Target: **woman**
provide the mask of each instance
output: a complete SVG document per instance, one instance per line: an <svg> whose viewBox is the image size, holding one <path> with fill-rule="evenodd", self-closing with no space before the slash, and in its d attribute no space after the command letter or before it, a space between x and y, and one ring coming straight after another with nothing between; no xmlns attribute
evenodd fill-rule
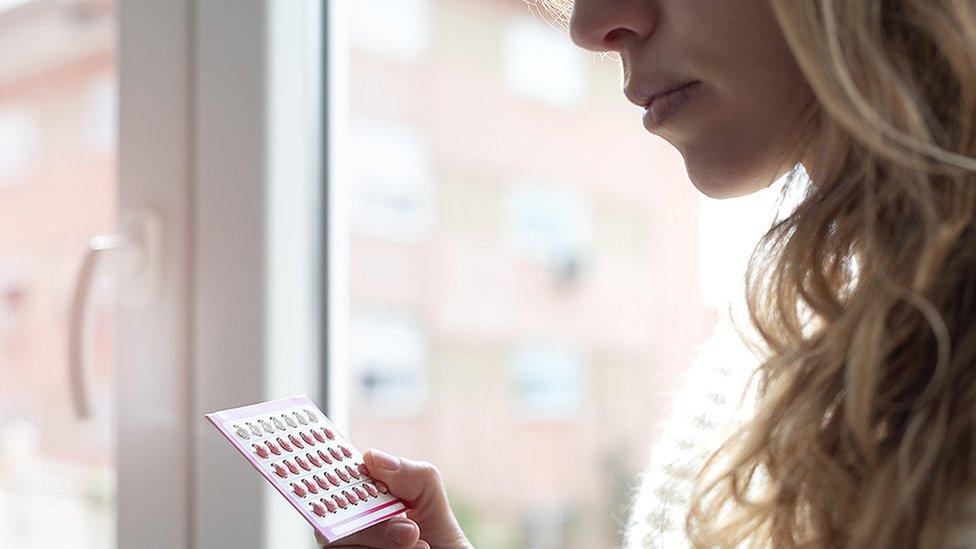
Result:
<svg viewBox="0 0 976 549"><path fill-rule="evenodd" d="M976 21L974 0L575 0L547 0L568 17L571 39L585 49L616 52L622 61L626 98L643 107L654 94L685 85L680 91L656 98L644 117L645 126L680 150L695 188L712 197L735 197L761 189L787 173L791 185L803 183L803 199L795 209L773 225L756 248L746 279L750 317L765 352L758 370L756 414L699 464L684 526L689 546L958 547L976 543L966 535L976 466ZM414 506L412 511L343 541L354 547L470 547L452 514L436 467L370 450L365 461L374 475Z"/></svg>

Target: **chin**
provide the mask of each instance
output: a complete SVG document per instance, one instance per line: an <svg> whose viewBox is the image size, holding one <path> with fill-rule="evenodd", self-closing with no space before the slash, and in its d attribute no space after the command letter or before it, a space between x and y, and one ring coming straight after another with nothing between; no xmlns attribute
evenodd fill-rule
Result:
<svg viewBox="0 0 976 549"><path fill-rule="evenodd" d="M688 162L686 161L686 171L690 180L696 189L707 197L720 200L740 197L752 194L765 188L772 182L763 177L758 177L749 170L733 169L717 169Z"/></svg>

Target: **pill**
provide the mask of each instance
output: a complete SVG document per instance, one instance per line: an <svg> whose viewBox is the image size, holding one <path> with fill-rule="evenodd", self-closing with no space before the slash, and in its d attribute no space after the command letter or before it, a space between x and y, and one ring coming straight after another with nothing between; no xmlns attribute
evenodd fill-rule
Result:
<svg viewBox="0 0 976 549"><path fill-rule="evenodd" d="M311 467L307 460L299 456L295 458L295 459L299 466L303 469L307 471L311 470Z"/></svg>
<svg viewBox="0 0 976 549"><path fill-rule="evenodd" d="M342 458L342 454L335 448L329 448L329 451L332 456L337 460L341 460Z"/></svg>
<svg viewBox="0 0 976 549"><path fill-rule="evenodd" d="M261 436L261 432L260 428L253 424L249 422L247 422L247 424L251 431L255 436Z"/></svg>
<svg viewBox="0 0 976 549"><path fill-rule="evenodd" d="M265 431L265 432L270 433L269 434L274 432L274 427L268 422L264 420L259 420L259 422Z"/></svg>
<svg viewBox="0 0 976 549"><path fill-rule="evenodd" d="M359 471L349 465L346 465L346 471L354 478L360 478L361 475Z"/></svg>
<svg viewBox="0 0 976 549"><path fill-rule="evenodd" d="M344 509L347 505L346 500L341 497L340 495L336 494L335 493L332 497L334 501L338 504L339 507Z"/></svg>
<svg viewBox="0 0 976 549"><path fill-rule="evenodd" d="M272 420L276 428L280 430L285 430L286 428L284 424L280 419L276 418L272 418Z"/></svg>
<svg viewBox="0 0 976 549"><path fill-rule="evenodd" d="M294 446L300 449L304 447L301 441L294 434L290 434L288 438Z"/></svg>
<svg viewBox="0 0 976 549"><path fill-rule="evenodd" d="M275 464L272 466L278 476L283 478L287 477L287 473L286 469L279 464Z"/></svg>
<svg viewBox="0 0 976 549"><path fill-rule="evenodd" d="M320 442L325 442L325 438L318 430L314 430L313 429L312 434L317 441Z"/></svg>
<svg viewBox="0 0 976 549"><path fill-rule="evenodd" d="M314 513L319 516L323 518L326 514L326 508L321 505L317 503L312 503L312 508Z"/></svg>
<svg viewBox="0 0 976 549"><path fill-rule="evenodd" d="M265 447L261 445L256 444L253 446L256 453L262 458L268 458L270 454Z"/></svg>
<svg viewBox="0 0 976 549"><path fill-rule="evenodd" d="M294 415L298 421L301 425L306 425L308 424L308 420L303 415L296 411Z"/></svg>
<svg viewBox="0 0 976 549"><path fill-rule="evenodd" d="M239 426L235 426L236 430L236 434L241 438L245 439L249 439L250 438L250 434L247 430L242 427L238 425Z"/></svg>
<svg viewBox="0 0 976 549"><path fill-rule="evenodd" d="M337 508L336 504L331 500L327 498L322 498L320 501L323 503L329 512L335 512Z"/></svg>
<svg viewBox="0 0 976 549"><path fill-rule="evenodd" d="M310 493L314 494L318 493L318 489L315 483L310 480L306 478L307 479L302 479L304 484Z"/></svg>
<svg viewBox="0 0 976 549"><path fill-rule="evenodd" d="M335 486L339 486L340 482L338 478L330 472L326 472L325 475L329 482Z"/></svg>
<svg viewBox="0 0 976 549"><path fill-rule="evenodd" d="M315 467L321 467L322 463L321 462L317 457L310 453L305 455L307 456L306 457L311 464Z"/></svg>
<svg viewBox="0 0 976 549"><path fill-rule="evenodd" d="M298 468L295 464L288 460L284 460L283 463L288 469L291 473L296 474L300 473Z"/></svg>
<svg viewBox="0 0 976 549"><path fill-rule="evenodd" d="M270 441L266 441L266 445L271 452L272 453L276 455L280 455L281 451L278 446L273 443L275 442L268 440Z"/></svg>
<svg viewBox="0 0 976 549"><path fill-rule="evenodd" d="M353 486L353 490L357 496L358 496L361 501L365 501L368 499L368 495L363 489L358 486L354 487Z"/></svg>
<svg viewBox="0 0 976 549"><path fill-rule="evenodd" d="M370 475L369 471L367 467L364 463L358 463L357 466L358 470L364 475Z"/></svg>
<svg viewBox="0 0 976 549"><path fill-rule="evenodd" d="M345 496L347 501L351 504L356 505L358 501L356 497L348 492L344 490L343 490L342 494Z"/></svg>
<svg viewBox="0 0 976 549"><path fill-rule="evenodd" d="M330 464L332 463L332 459L322 450L318 450L317 453L320 459L322 459L326 464Z"/></svg>
<svg viewBox="0 0 976 549"><path fill-rule="evenodd" d="M374 483L376 487L379 492L385 494L389 492L388 487L381 481L375 481Z"/></svg>
<svg viewBox="0 0 976 549"><path fill-rule="evenodd" d="M340 448L343 454L347 457L351 457L352 453L348 448L344 446L340 446Z"/></svg>
<svg viewBox="0 0 976 549"><path fill-rule="evenodd" d="M281 414L283 415L281 416L289 426L293 428L297 427L297 423L291 418L285 414Z"/></svg>
<svg viewBox="0 0 976 549"><path fill-rule="evenodd" d="M305 497L306 494L306 490L301 486L295 483L292 483L291 485L294 493L299 497Z"/></svg>
<svg viewBox="0 0 976 549"><path fill-rule="evenodd" d="M344 471L340 469L335 469L336 474L340 477L339 478L346 482L350 481L350 477L349 474Z"/></svg>
<svg viewBox="0 0 976 549"><path fill-rule="evenodd" d="M288 452L292 452L292 448L287 441L286 441L280 437L277 440L278 443L284 451Z"/></svg>
<svg viewBox="0 0 976 549"><path fill-rule="evenodd" d="M318 485L324 490L330 489L328 484L324 479L317 475L314 475L313 478Z"/></svg>
<svg viewBox="0 0 976 549"><path fill-rule="evenodd" d="M368 483L364 483L363 486L366 490L371 496L376 497L378 496L378 492L374 486L372 484Z"/></svg>

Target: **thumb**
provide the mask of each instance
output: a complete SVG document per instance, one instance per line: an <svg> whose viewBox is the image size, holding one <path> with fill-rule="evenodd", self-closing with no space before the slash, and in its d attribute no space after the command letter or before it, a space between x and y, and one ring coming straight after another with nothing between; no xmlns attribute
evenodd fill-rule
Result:
<svg viewBox="0 0 976 549"><path fill-rule="evenodd" d="M377 449L369 449L363 454L365 463L369 471L370 476L386 484L394 495L418 507L422 507L447 505L446 496L441 475L435 465L425 461L416 461L392 455Z"/></svg>

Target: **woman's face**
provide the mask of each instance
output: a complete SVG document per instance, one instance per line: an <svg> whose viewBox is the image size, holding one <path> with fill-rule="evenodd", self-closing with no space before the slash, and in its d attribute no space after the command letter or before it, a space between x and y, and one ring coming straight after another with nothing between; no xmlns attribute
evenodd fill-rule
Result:
<svg viewBox="0 0 976 549"><path fill-rule="evenodd" d="M575 0L570 32L575 43L593 51L618 51L622 63L625 94L630 101L643 105L650 94L688 82L699 82L683 91L656 99L654 108L678 105L669 115L651 111L644 116L644 126L676 147L683 156L690 179L701 192L715 199L740 196L768 186L790 168L778 166L781 155L796 130L800 116L813 95L791 53L775 19L768 0Z"/></svg>

